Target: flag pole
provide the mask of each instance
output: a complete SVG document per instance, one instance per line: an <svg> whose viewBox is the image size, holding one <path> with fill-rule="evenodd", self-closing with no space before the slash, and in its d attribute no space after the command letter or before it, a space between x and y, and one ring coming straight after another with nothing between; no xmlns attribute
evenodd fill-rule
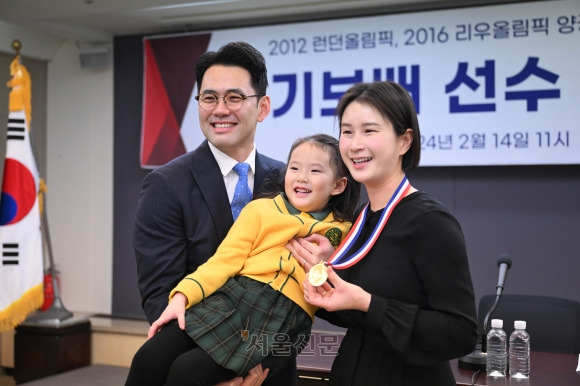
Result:
<svg viewBox="0 0 580 386"><path fill-rule="evenodd" d="M60 297L60 291L56 277L56 270L53 255L51 242L45 205L40 205L41 227L41 233L46 245L46 249L49 259L49 266L48 271L51 275L54 294L54 299L50 308L45 311L38 311L33 313L26 318L25 322L48 324L57 324L73 316L72 312L68 311L64 306ZM36 145L30 125L29 128L29 136L33 157L38 169L38 165ZM44 202L46 188L39 169L38 172L40 182L39 187L40 200L43 204ZM13 40L12 47L16 52L16 56L19 57L22 44L17 40Z"/></svg>
<svg viewBox="0 0 580 386"><path fill-rule="evenodd" d="M52 246L50 241L50 237L46 212L46 208L43 209L41 215L41 229L43 237L45 241L49 259L49 268L48 270L51 275L53 289L54 291L54 299L50 308L45 311L39 311L30 315L26 320L27 322L53 324L57 324L73 316L72 312L68 311L63 304L60 297L60 291L56 277L56 270L52 250ZM41 189L41 193L44 198L44 189Z"/></svg>

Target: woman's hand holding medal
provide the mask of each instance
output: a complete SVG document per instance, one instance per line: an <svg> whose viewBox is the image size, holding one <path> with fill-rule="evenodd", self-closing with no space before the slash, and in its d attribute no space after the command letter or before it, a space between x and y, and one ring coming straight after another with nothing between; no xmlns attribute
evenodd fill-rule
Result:
<svg viewBox="0 0 580 386"><path fill-rule="evenodd" d="M327 277L321 286L312 285L308 279L304 281L303 286L305 299L311 304L332 311L347 309L358 309L366 312L370 303L371 295L358 286L346 282L339 277L334 271L331 266L327 266L322 262L327 260L334 252L334 248L326 238L316 234L304 238L292 239L286 246L293 256L305 269L311 279L310 272L315 265L316 274L311 276L315 284L317 284L322 281L323 275L320 270L325 267Z"/></svg>
<svg viewBox="0 0 580 386"><path fill-rule="evenodd" d="M290 251L292 255L303 267L309 278L318 289L322 296L332 288L326 280L326 267L323 262L329 258L334 251L334 248L326 237L317 234L313 234L305 238L292 239L286 246L286 249Z"/></svg>
<svg viewBox="0 0 580 386"><path fill-rule="evenodd" d="M324 283L331 288L327 290L312 285L307 279L303 283L304 296L307 302L315 306L324 308L329 311L335 311L349 309L355 309L367 312L370 303L371 295L360 287L347 282L341 279L336 273L331 266L326 266L326 272L328 276L328 282ZM327 283L330 282L332 286Z"/></svg>

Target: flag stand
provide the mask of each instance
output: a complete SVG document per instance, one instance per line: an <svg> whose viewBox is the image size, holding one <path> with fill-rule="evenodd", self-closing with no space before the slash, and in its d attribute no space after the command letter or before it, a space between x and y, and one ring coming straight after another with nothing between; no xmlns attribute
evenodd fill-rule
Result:
<svg viewBox="0 0 580 386"><path fill-rule="evenodd" d="M51 275L54 294L54 299L50 308L45 311L37 311L28 316L24 321L30 323L57 324L73 316L72 312L68 311L62 303L60 296L60 291L56 277L56 269L54 261L46 211L46 209L41 207L41 233L46 245L46 249L49 259L49 266L48 270ZM32 131L29 126L28 134L29 134L31 148L36 165L38 166L35 142L33 138ZM38 172L39 176L40 184L39 194L42 194L40 198L44 203L45 189L43 180L40 176L40 172ZM12 47L16 52L16 56L20 56L21 43L17 40L13 40Z"/></svg>

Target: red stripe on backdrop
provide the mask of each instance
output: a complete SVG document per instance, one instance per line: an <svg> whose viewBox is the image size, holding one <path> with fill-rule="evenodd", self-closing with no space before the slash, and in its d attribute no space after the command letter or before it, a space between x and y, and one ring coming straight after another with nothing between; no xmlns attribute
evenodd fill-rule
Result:
<svg viewBox="0 0 580 386"><path fill-rule="evenodd" d="M186 152L180 131L184 116L195 86L195 64L202 53L206 52L211 35L207 34L198 35L163 37L144 39L144 57L145 64L144 79L143 116L141 142L141 167L148 168L159 166Z"/></svg>

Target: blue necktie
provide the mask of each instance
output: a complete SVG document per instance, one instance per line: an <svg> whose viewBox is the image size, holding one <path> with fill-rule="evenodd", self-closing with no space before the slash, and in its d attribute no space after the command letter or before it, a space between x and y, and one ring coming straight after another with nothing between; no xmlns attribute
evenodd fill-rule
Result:
<svg viewBox="0 0 580 386"><path fill-rule="evenodd" d="M231 204L232 215L234 220L236 220L241 210L247 203L251 201L252 197L252 192L249 187L248 180L248 173L250 165L246 163L239 163L234 166L235 171L239 176L239 178L235 188L234 195Z"/></svg>

